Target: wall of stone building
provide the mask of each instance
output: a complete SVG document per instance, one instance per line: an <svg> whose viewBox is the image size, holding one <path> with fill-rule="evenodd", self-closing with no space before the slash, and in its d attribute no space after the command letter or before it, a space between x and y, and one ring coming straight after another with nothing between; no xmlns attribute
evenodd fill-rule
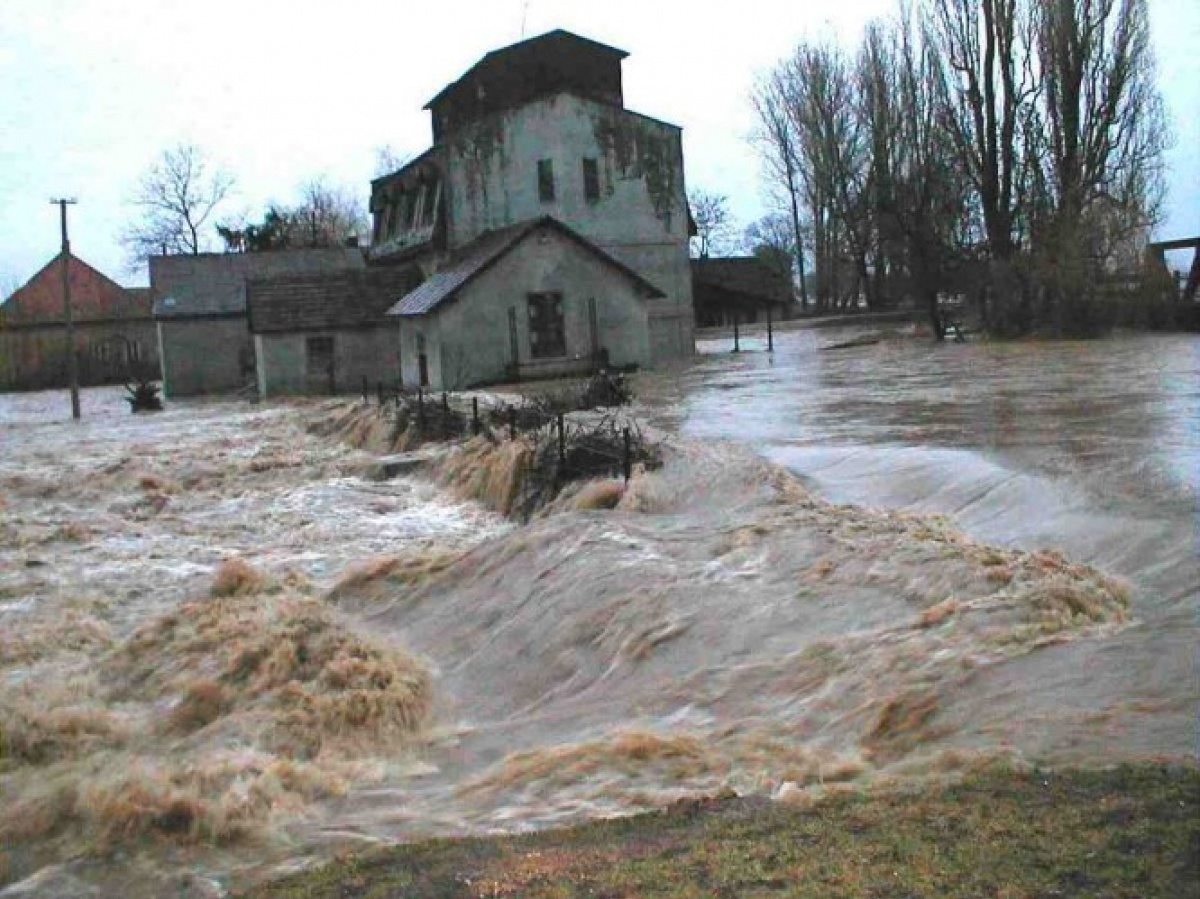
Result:
<svg viewBox="0 0 1200 899"><path fill-rule="evenodd" d="M523 380L588 370L593 347L588 299L595 298L598 344L607 351L612 365L647 365L652 361L647 302L638 295L631 281L569 238L548 229L527 238L435 313L403 324L404 384L417 387L416 332L424 326L430 359L430 389L449 390L510 379L512 358L509 308L515 311L520 376ZM540 360L532 358L528 293L556 292L562 294L566 353L563 357Z"/></svg>
<svg viewBox="0 0 1200 899"><path fill-rule="evenodd" d="M130 376L142 374L157 377L159 366L158 345L153 321L83 322L75 325L75 342L79 381L82 386L122 383ZM46 325L30 327L0 329L0 390L34 390L66 387L68 382L65 325Z"/></svg>
<svg viewBox="0 0 1200 899"><path fill-rule="evenodd" d="M448 212L448 243L451 248L463 245L485 231L543 215L554 216L631 267L668 295L652 306L655 360L689 355L693 350L691 271L688 255L688 218L680 129L625 110L561 93L459 129L446 138L444 197ZM542 202L539 195L538 160L552 160L555 192L554 202ZM600 198L591 201L585 196L584 158L596 159Z"/></svg>
<svg viewBox="0 0 1200 899"><path fill-rule="evenodd" d="M352 330L254 335L259 393L263 397L290 395L308 395L361 393L365 380L372 393L380 382L388 386L397 385L400 375L399 340L394 326L390 323L385 326ZM310 375L308 363L309 337L328 337L333 339L333 369L329 377L319 372L315 377Z"/></svg>
<svg viewBox="0 0 1200 899"><path fill-rule="evenodd" d="M443 387L441 345L441 329L439 315L433 314L417 317L401 317L399 325L399 345L401 377L404 386L414 388L421 386L420 373L420 356L423 349L427 359L427 366L431 384L436 381L437 389L452 389L449 384ZM481 322L476 327L485 327Z"/></svg>
<svg viewBox="0 0 1200 899"><path fill-rule="evenodd" d="M196 319L163 319L157 323L160 356L162 361L163 393L167 398L236 391L253 382L254 350L246 316L239 315L218 318Z"/></svg>

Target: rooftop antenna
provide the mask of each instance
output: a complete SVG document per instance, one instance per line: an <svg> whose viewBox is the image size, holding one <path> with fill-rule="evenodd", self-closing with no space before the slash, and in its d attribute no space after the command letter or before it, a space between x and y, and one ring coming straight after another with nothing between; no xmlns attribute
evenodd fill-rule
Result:
<svg viewBox="0 0 1200 899"><path fill-rule="evenodd" d="M524 39L526 32L526 23L530 0L524 0L523 7L521 27L521 38Z"/></svg>

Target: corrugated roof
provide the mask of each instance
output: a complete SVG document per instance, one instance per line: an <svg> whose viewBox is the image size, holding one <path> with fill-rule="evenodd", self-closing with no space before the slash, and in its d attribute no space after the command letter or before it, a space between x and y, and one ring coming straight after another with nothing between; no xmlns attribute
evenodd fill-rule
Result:
<svg viewBox="0 0 1200 899"><path fill-rule="evenodd" d="M453 298L457 292L533 233L544 228L552 229L575 242L632 282L643 295L652 298L665 297L663 292L632 270L556 219L545 216L486 233L461 249L429 279L404 297L389 310L390 315L415 316L427 314L443 303Z"/></svg>
<svg viewBox="0 0 1200 899"><path fill-rule="evenodd" d="M294 275L328 273L366 268L363 250L355 248L335 247L276 250L266 252L158 256L150 257L151 286L155 295L154 314L155 318L189 318L240 315L246 312L245 283L247 279Z"/></svg>
<svg viewBox="0 0 1200 899"><path fill-rule="evenodd" d="M415 265L318 275L302 275L248 280L246 285L249 326L253 333L269 333L323 330L341 330L390 324L387 314L391 306L421 282L421 272Z"/></svg>

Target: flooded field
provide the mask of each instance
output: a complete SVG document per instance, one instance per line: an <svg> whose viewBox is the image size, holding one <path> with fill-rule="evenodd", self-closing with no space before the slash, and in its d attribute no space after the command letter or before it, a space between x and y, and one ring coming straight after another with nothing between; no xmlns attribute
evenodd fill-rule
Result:
<svg viewBox="0 0 1200 899"><path fill-rule="evenodd" d="M470 459L435 458L422 471L389 481L371 480L371 417L349 400L272 406L232 403L173 404L162 416L130 417L116 392L87 392L82 424L66 421L64 395L0 397L0 713L6 754L0 768L0 883L41 895L208 895L366 843L534 827L658 806L684 795L721 791L795 796L952 774L996 755L1054 763L1195 752L1197 597L1195 510L1200 443L1200 359L1194 338L1138 338L1091 345L929 346L907 340L823 353L831 334L781 334L775 354L710 352L680 370L641 377L639 413L665 445L665 467L583 493L519 527L486 508L508 489L519 447L473 445Z"/></svg>

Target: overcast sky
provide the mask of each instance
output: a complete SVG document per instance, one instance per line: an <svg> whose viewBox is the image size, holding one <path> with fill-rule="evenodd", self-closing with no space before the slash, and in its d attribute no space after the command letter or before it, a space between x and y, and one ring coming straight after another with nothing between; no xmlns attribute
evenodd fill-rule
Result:
<svg viewBox="0 0 1200 899"><path fill-rule="evenodd" d="M666 0L347 0L338 4L268 0L3 0L0 15L0 296L35 272L59 250L57 210L47 202L51 196L78 196L70 216L74 252L123 283L139 283L127 273L117 234L134 214L126 202L140 174L167 145L192 141L237 176L239 191L230 208L257 218L269 201L291 202L301 181L320 173L367 194L379 146L415 153L430 145L425 102L489 51L522 38L535 35L561 27L629 51L623 68L627 107L683 126L687 185L727 194L741 225L764 213L757 158L745 139L752 125L747 96L755 75L768 69L806 36L832 35L853 44L866 20L892 12L893 0L746 0L720 5ZM1168 215L1160 236L1200 235L1200 1L1151 0L1152 28L1162 87L1178 136L1170 157Z"/></svg>

